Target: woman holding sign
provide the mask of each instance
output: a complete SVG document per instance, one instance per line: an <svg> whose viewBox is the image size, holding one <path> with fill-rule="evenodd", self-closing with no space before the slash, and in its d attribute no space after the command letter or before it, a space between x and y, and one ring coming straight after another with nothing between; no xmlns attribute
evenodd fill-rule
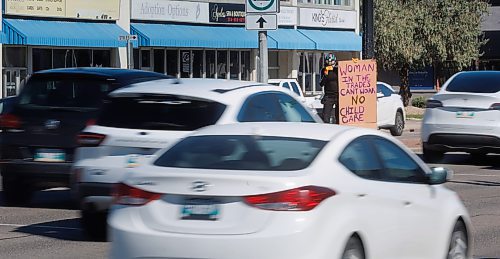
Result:
<svg viewBox="0 0 500 259"><path fill-rule="evenodd" d="M322 77L320 82L320 86L322 86L324 91L324 96L321 101L323 105L323 121L326 123L331 123L338 124L339 104L339 94L338 73L338 69L335 55L331 54L326 55L324 59L325 66L321 72ZM335 105L335 108L332 107Z"/></svg>

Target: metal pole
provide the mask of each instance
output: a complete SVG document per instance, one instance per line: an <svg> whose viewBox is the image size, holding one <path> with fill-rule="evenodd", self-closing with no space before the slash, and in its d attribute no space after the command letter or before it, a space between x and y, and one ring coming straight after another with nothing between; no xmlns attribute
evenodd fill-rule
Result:
<svg viewBox="0 0 500 259"><path fill-rule="evenodd" d="M259 68L258 81L263 83L267 83L268 79L268 57L267 36L267 31L259 31L259 58L260 56Z"/></svg>
<svg viewBox="0 0 500 259"><path fill-rule="evenodd" d="M128 69L132 69L134 68L133 53L133 44L131 40L127 40L127 67Z"/></svg>
<svg viewBox="0 0 500 259"><path fill-rule="evenodd" d="M363 59L369 59L374 58L374 13L373 15L374 9L374 5L373 0L363 0L363 38L363 49L362 53L363 55Z"/></svg>

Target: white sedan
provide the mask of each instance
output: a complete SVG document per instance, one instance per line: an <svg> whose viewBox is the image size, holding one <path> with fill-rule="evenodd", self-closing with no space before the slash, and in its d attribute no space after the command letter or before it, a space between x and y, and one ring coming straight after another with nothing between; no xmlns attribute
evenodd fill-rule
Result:
<svg viewBox="0 0 500 259"><path fill-rule="evenodd" d="M397 140L378 131L327 124L267 122L220 125L206 127L176 143L169 149L164 151L150 164L134 169L126 179L116 187L113 206L108 221L112 240L110 258L191 258L288 259L377 258L389 259L412 258L432 259L453 258L469 258L470 219L457 194L442 185L452 173L444 168L431 169Z"/></svg>
<svg viewBox="0 0 500 259"><path fill-rule="evenodd" d="M429 162L438 162L443 157L444 153L457 151L469 153L475 157L480 158L489 153L500 153L500 71L469 71L455 74L445 83L440 91L427 101L422 127L421 139L423 143L423 157Z"/></svg>
<svg viewBox="0 0 500 259"><path fill-rule="evenodd" d="M400 95L396 93L392 87L388 84L383 82L377 82L377 127L385 129L389 129L393 136L398 136L402 135L404 129L406 116L404 106Z"/></svg>

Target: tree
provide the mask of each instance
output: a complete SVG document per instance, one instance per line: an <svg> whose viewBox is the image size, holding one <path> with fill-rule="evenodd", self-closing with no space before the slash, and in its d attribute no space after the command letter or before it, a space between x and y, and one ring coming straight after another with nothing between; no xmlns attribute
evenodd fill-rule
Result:
<svg viewBox="0 0 500 259"><path fill-rule="evenodd" d="M481 18L487 12L488 4L483 0L375 0L375 56L378 62L386 69L398 71L401 79L401 91L405 106L409 104L410 94L408 83L408 74L411 69L417 69L433 65L439 72L444 64L458 71L471 65L480 55L480 48L485 42L480 39L481 33Z"/></svg>

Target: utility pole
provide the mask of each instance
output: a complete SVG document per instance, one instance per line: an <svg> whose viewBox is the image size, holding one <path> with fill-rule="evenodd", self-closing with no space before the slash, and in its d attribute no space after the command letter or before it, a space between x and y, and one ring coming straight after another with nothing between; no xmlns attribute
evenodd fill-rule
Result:
<svg viewBox="0 0 500 259"><path fill-rule="evenodd" d="M267 83L268 79L268 56L267 35L267 31L260 31L258 32L259 38L259 65L258 82L265 83Z"/></svg>
<svg viewBox="0 0 500 259"><path fill-rule="evenodd" d="M362 51L363 55L363 59L370 59L374 58L374 7L373 0L363 0L363 5L362 9L363 13L362 17L363 37L363 47Z"/></svg>
<svg viewBox="0 0 500 259"><path fill-rule="evenodd" d="M128 39L127 42L127 68L129 69L133 69L134 67L133 50L133 44L132 40Z"/></svg>

